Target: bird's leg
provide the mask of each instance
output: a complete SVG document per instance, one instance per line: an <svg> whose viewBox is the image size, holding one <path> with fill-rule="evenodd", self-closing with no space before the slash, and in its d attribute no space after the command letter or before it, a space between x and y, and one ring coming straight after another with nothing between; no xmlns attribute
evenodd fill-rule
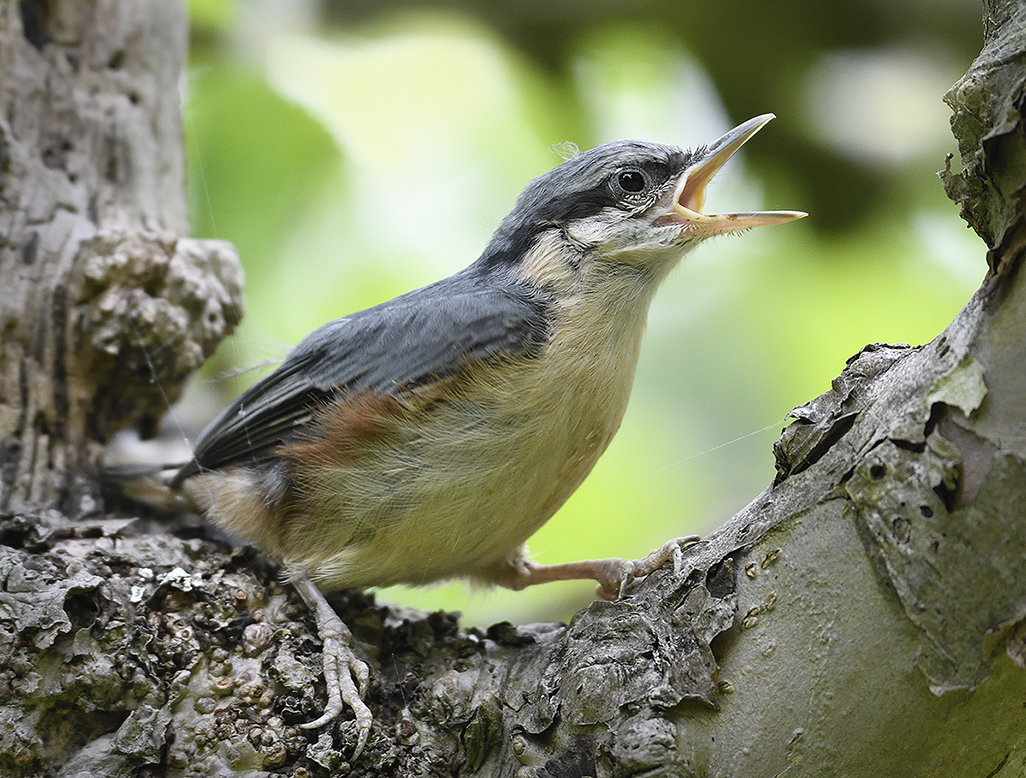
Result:
<svg viewBox="0 0 1026 778"><path fill-rule="evenodd" d="M356 656L349 645L352 634L319 590L305 574L299 573L290 580L315 616L318 632L322 641L323 667L328 697L328 702L322 717L300 726L305 729L314 729L329 723L347 706L353 710L358 730L358 739L353 753L352 762L357 759L365 746L373 720L372 713L363 701L368 686L369 674L368 666Z"/></svg>
<svg viewBox="0 0 1026 778"><path fill-rule="evenodd" d="M700 540L698 535L672 539L640 560L629 560L616 558L547 565L538 564L527 556L525 551L523 555L503 563L502 567L489 571L489 580L496 584L517 590L533 585L561 580L593 579L599 583L598 595L604 599L611 600L619 597L628 583L635 579L649 575L668 561L673 561L675 573L679 573L682 565L682 549Z"/></svg>

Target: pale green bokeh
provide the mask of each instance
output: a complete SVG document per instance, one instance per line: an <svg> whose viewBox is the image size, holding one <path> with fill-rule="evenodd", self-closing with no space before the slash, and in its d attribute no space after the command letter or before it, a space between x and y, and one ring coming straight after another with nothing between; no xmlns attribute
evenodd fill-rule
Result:
<svg viewBox="0 0 1026 778"><path fill-rule="evenodd" d="M247 53L262 73L214 61L197 64L190 79L187 129L193 218L197 231L235 241L247 271L247 318L238 336L218 354L221 361L243 367L277 355L321 323L444 276L474 260L526 181L557 163L548 146L571 139L585 146L626 135L688 146L710 141L732 124L701 68L674 38L649 27L625 25L582 33L569 82L559 82L513 53L485 29L450 17L420 17L364 37L324 38L298 32L264 34L265 50ZM656 297L632 403L617 438L585 484L529 544L540 562L642 555L671 536L710 531L755 496L773 477L771 445L789 409L825 390L848 356L873 340L922 342L936 335L969 297L983 271L982 252L960 232L955 211L926 171L907 202L861 234L819 238L808 220L711 242L686 260ZM469 622L567 618L593 596L593 584L578 581L521 592L470 592L463 583L420 590L388 589L382 596L419 607L461 609ZM761 183L746 175L743 153L709 187L709 209L789 208L787 201L762 203Z"/></svg>
<svg viewBox="0 0 1026 778"><path fill-rule="evenodd" d="M188 11L190 23L194 30L197 29L222 30L229 27L238 20L240 8L237 0L188 0Z"/></svg>

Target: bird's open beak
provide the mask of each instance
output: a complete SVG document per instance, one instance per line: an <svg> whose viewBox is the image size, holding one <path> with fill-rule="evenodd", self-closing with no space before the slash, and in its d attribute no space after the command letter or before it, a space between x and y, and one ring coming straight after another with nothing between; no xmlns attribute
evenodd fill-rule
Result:
<svg viewBox="0 0 1026 778"><path fill-rule="evenodd" d="M765 114L749 120L729 131L709 146L704 157L682 174L673 193L668 215L669 219L684 226L684 232L692 235L706 236L718 235L754 227L783 223L802 218L809 214L799 211L771 211L728 213L703 213L701 209L705 199L705 187L716 173L741 146L773 118L775 114Z"/></svg>

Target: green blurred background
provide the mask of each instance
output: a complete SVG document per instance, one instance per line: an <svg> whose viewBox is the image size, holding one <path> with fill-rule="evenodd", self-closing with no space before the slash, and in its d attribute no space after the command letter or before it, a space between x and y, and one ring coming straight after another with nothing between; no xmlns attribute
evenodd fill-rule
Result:
<svg viewBox="0 0 1026 778"><path fill-rule="evenodd" d="M235 338L223 345L183 403L179 423L191 434L260 372L246 369L280 359L303 335L326 321L445 276L474 260L524 184L558 162L549 146L569 139L584 148L612 139L636 137L685 146L701 145L749 117L771 111L778 115L711 184L708 210L802 209L808 220L707 243L675 272L655 300L630 408L617 438L581 490L529 543L537 560L547 563L608 556L637 557L675 535L709 532L750 501L773 477L772 445L790 409L824 391L850 355L870 341L922 343L937 335L975 290L985 270L983 245L962 224L935 174L954 145L941 95L968 67L982 43L978 4L964 0L865 0L859 3L551 0L416 2L317 0L191 0L192 42L185 94L188 182L193 234L234 242L247 273L246 318ZM381 596L415 607L461 609L468 623L566 619L593 597L594 585L577 581L520 592L471 591L461 582L422 590L388 589Z"/></svg>

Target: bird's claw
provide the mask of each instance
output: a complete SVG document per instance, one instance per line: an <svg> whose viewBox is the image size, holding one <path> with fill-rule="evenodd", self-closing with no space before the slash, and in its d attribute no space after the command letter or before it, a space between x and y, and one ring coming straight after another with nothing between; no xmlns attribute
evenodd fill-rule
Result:
<svg viewBox="0 0 1026 778"><path fill-rule="evenodd" d="M373 719L372 713L363 701L367 691L369 679L369 669L366 663L359 659L349 647L335 638L326 638L323 644L323 670L327 688L328 700L323 714L316 720L300 725L302 729L315 729L330 723L347 707L353 710L358 731L357 742L353 753L352 762L359 757L366 744Z"/></svg>
<svg viewBox="0 0 1026 778"><path fill-rule="evenodd" d="M315 729L330 723L348 706L353 711L358 732L357 740L351 762L360 756L367 742L374 716L363 700L367 693L369 682L369 668L350 648L351 633L317 588L305 574L299 573L293 577L293 585L313 611L322 643L323 670L328 698L327 704L322 715L313 721L300 725L304 729Z"/></svg>
<svg viewBox="0 0 1026 778"><path fill-rule="evenodd" d="M622 597L627 586L635 579L645 577L661 567L668 561L673 561L674 576L679 576L683 567L683 549L699 541L701 537L696 534L672 539L640 560L626 560L620 559L608 560L611 564L610 576L600 579L599 595L606 599L618 599Z"/></svg>

